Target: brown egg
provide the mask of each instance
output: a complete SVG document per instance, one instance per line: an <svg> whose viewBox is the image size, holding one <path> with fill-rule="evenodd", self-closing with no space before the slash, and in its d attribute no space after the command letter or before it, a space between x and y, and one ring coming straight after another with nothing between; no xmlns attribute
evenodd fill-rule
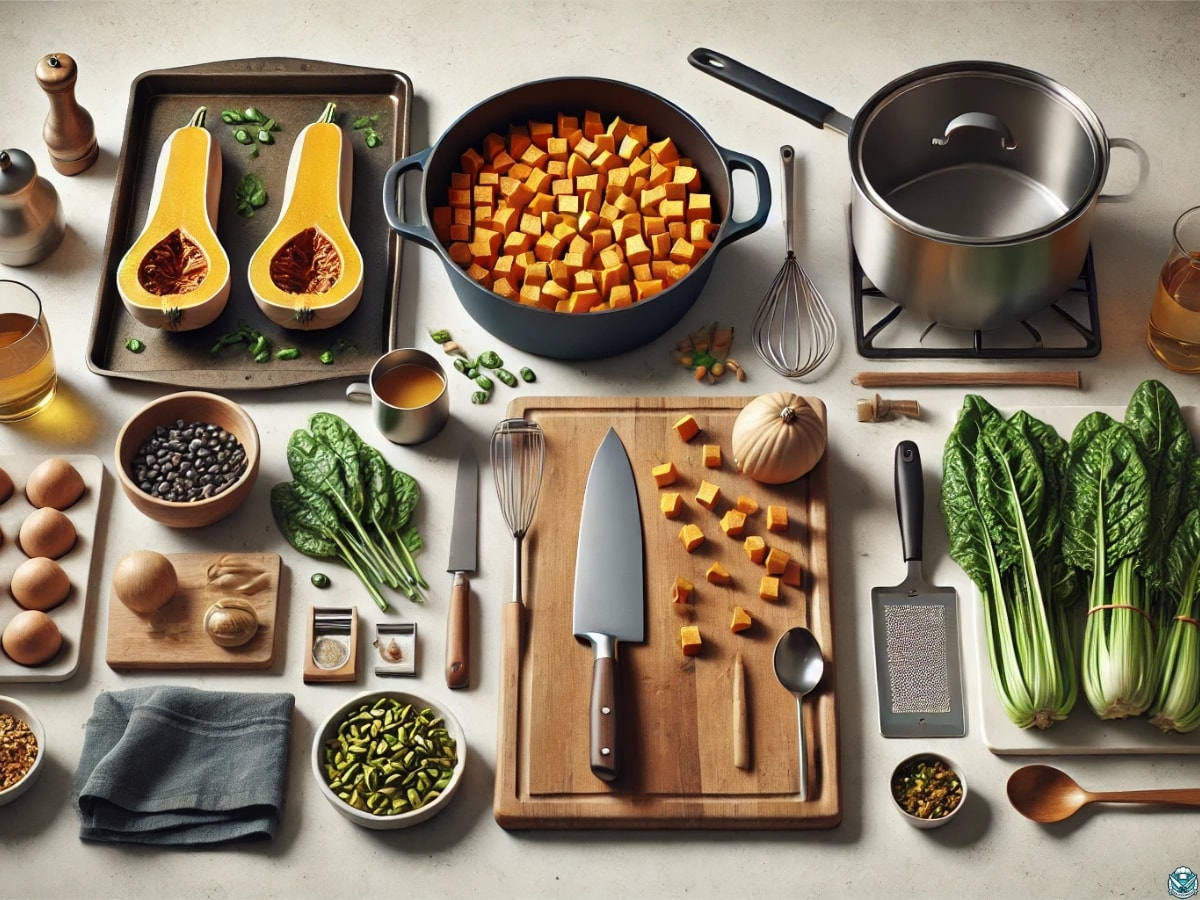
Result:
<svg viewBox="0 0 1200 900"><path fill-rule="evenodd" d="M12 495L14 491L14 484L12 479L5 469L0 468L0 503L7 501Z"/></svg>
<svg viewBox="0 0 1200 900"><path fill-rule="evenodd" d="M69 576L58 563L45 557L35 557L22 563L13 573L10 584L10 592L18 604L23 608L45 611L52 609L65 601L70 592L71 585Z"/></svg>
<svg viewBox="0 0 1200 900"><path fill-rule="evenodd" d="M57 457L44 460L29 475L25 486L26 497L32 505L38 508L49 507L59 510L66 510L82 496L86 488L83 478L75 467L68 461Z"/></svg>
<svg viewBox="0 0 1200 900"><path fill-rule="evenodd" d="M26 666L36 666L49 661L57 655L63 644L61 632L52 618L44 612L36 610L26 610L17 614L6 626L0 640L4 652L17 663Z"/></svg>
<svg viewBox="0 0 1200 900"><path fill-rule="evenodd" d="M31 558L40 556L52 559L58 559L70 550L75 544L77 536L73 523L63 512L47 507L33 511L21 524L18 539L21 549Z"/></svg>

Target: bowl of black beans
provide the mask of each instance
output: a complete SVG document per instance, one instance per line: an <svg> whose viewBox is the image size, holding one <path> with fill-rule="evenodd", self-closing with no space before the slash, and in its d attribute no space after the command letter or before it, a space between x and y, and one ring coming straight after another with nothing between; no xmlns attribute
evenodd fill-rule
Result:
<svg viewBox="0 0 1200 900"><path fill-rule="evenodd" d="M127 498L145 515L166 526L181 528L201 527L219 521L235 511L251 492L259 470L260 449L258 431L251 417L237 404L218 395L199 391L186 391L160 397L144 406L125 423L117 437L115 451L119 481Z"/></svg>

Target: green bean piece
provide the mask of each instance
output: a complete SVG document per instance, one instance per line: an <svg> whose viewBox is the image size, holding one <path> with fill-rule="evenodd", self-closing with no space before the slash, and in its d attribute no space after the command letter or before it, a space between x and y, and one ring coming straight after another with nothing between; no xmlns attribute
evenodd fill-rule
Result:
<svg viewBox="0 0 1200 900"><path fill-rule="evenodd" d="M298 358L302 355L300 349L295 347L289 347L287 348L283 348L276 352L275 357L280 360L293 360Z"/></svg>
<svg viewBox="0 0 1200 900"><path fill-rule="evenodd" d="M254 139L246 128L238 128L232 133L236 141L244 145L254 144Z"/></svg>
<svg viewBox="0 0 1200 900"><path fill-rule="evenodd" d="M255 363L264 363L269 362L271 358L271 354L269 349L265 349L254 356Z"/></svg>
<svg viewBox="0 0 1200 900"><path fill-rule="evenodd" d="M445 344L451 340L451 336L449 331L445 329L441 329L430 332L430 337L436 344Z"/></svg>
<svg viewBox="0 0 1200 900"><path fill-rule="evenodd" d="M469 366L468 361L462 357L457 357L453 363L455 370L461 373L466 374Z"/></svg>
<svg viewBox="0 0 1200 900"><path fill-rule="evenodd" d="M257 133L257 140L262 144L272 144L274 141L272 134L267 128L260 128Z"/></svg>
<svg viewBox="0 0 1200 900"><path fill-rule="evenodd" d="M319 361L324 365L331 365L334 361L334 353L329 350L324 350L319 357Z"/></svg>
<svg viewBox="0 0 1200 900"><path fill-rule="evenodd" d="M471 401L473 404L480 405L487 403L490 398L490 392L484 391L477 391L471 394Z"/></svg>
<svg viewBox="0 0 1200 900"><path fill-rule="evenodd" d="M243 113L244 119L249 122L260 123L264 122L268 119L255 107L251 106L246 108Z"/></svg>
<svg viewBox="0 0 1200 900"><path fill-rule="evenodd" d="M368 129L365 133L364 142L368 148L376 148L382 145L383 142L381 137L377 132L372 129Z"/></svg>
<svg viewBox="0 0 1200 900"><path fill-rule="evenodd" d="M477 385L484 391L491 392L494 387L494 383L492 379L486 375L480 374L474 380Z"/></svg>
<svg viewBox="0 0 1200 900"><path fill-rule="evenodd" d="M496 368L493 374L496 378L509 387L515 387L519 384L516 376L505 368Z"/></svg>
<svg viewBox="0 0 1200 900"><path fill-rule="evenodd" d="M142 353L146 348L145 343L139 339L135 338L128 338L125 343L125 348L132 353Z"/></svg>
<svg viewBox="0 0 1200 900"><path fill-rule="evenodd" d="M495 369L502 367L504 364L500 356L495 351L486 351L478 357L478 364L484 368Z"/></svg>
<svg viewBox="0 0 1200 900"><path fill-rule="evenodd" d="M536 376L532 369L528 367L523 367L520 371L521 378L527 383L531 383L536 380Z"/></svg>
<svg viewBox="0 0 1200 900"><path fill-rule="evenodd" d="M243 123L244 117L240 111L233 109L227 109L222 111L221 116L223 122L230 125Z"/></svg>

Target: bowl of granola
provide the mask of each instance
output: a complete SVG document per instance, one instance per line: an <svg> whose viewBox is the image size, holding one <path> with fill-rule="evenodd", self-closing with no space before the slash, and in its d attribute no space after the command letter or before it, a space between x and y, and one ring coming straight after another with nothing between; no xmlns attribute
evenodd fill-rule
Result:
<svg viewBox="0 0 1200 900"><path fill-rule="evenodd" d="M10 803L25 793L33 784L39 776L45 760L45 732L39 720L29 707L14 698L0 695L0 807Z"/></svg>
<svg viewBox="0 0 1200 900"><path fill-rule="evenodd" d="M948 758L937 753L923 752L905 758L893 770L890 786L892 798L901 816L912 825L920 829L938 828L958 815L967 796L967 784L958 765Z"/></svg>

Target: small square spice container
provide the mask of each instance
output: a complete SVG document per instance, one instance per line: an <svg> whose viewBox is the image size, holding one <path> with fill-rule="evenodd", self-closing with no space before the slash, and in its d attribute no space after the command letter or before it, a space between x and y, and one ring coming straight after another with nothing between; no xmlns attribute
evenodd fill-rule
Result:
<svg viewBox="0 0 1200 900"><path fill-rule="evenodd" d="M357 680L357 651L358 623L356 607L312 607L309 614L308 629L308 653L305 659L303 677L304 683L329 683L352 682Z"/></svg>
<svg viewBox="0 0 1200 900"><path fill-rule="evenodd" d="M375 671L376 676L393 677L415 677L417 673L417 623L389 623L376 624L376 638L374 645L378 653Z"/></svg>

